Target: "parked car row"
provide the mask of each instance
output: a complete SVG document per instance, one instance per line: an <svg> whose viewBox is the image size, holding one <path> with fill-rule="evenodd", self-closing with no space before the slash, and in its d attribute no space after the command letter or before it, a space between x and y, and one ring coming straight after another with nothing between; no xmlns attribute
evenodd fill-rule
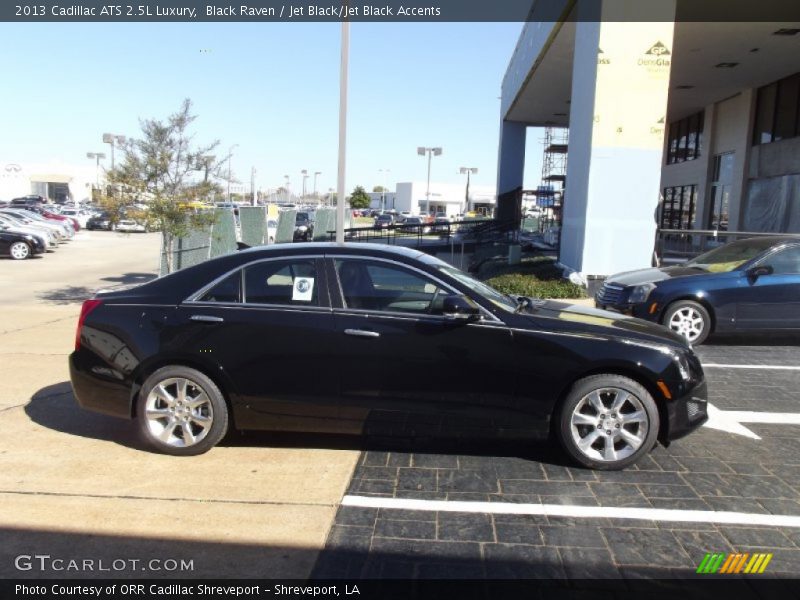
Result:
<svg viewBox="0 0 800 600"><path fill-rule="evenodd" d="M61 216L42 208L40 202L38 205L12 201L8 206L0 209L0 255L8 256L15 260L22 260L57 249L60 244L73 238L80 226L78 222L67 216Z"/></svg>

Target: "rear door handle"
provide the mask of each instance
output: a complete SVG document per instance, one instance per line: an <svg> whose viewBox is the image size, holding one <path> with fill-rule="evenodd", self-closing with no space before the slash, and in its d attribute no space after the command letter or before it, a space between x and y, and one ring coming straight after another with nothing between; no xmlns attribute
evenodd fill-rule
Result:
<svg viewBox="0 0 800 600"><path fill-rule="evenodd" d="M190 318L191 320L196 321L214 323L219 323L224 322L224 318L214 316L206 315L192 315Z"/></svg>
<svg viewBox="0 0 800 600"><path fill-rule="evenodd" d="M345 329L344 332L347 335L369 338L376 338L380 337L380 333L372 331L363 330L357 329Z"/></svg>

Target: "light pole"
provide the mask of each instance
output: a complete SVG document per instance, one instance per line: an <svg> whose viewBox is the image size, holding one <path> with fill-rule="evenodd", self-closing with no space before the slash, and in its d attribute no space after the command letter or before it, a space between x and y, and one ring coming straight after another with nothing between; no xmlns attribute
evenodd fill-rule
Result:
<svg viewBox="0 0 800 600"><path fill-rule="evenodd" d="M384 212L386 207L386 174L392 172L388 169L379 169L378 172L382 174L382 183L381 208L381 212Z"/></svg>
<svg viewBox="0 0 800 600"><path fill-rule="evenodd" d="M301 170L302 180L302 198L304 199L306 195L306 181L308 178L308 172L306 169L302 169L304 170Z"/></svg>
<svg viewBox="0 0 800 600"><path fill-rule="evenodd" d="M105 143L110 144L111 148L111 165L112 171L115 167L115 156L114 152L115 146L115 142L121 144L125 142L126 138L122 135L110 133L104 133L101 140Z"/></svg>
<svg viewBox="0 0 800 600"><path fill-rule="evenodd" d="M87 158L92 159L96 159L96 182L95 186L98 190L100 189L99 182L99 163L101 159L105 159L106 155L103 153L87 152L86 154Z"/></svg>
<svg viewBox="0 0 800 600"><path fill-rule="evenodd" d="M315 172L314 173L313 194L316 199L317 197L317 177L322 173L318 171L317 171Z"/></svg>
<svg viewBox="0 0 800 600"><path fill-rule="evenodd" d="M256 168L253 165L251 168L251 205L256 206L255 183Z"/></svg>
<svg viewBox="0 0 800 600"><path fill-rule="evenodd" d="M466 214L469 210L469 198L470 178L470 174L478 174L478 168L466 167L460 167L460 174L467 174L467 180L465 196L465 203L463 213Z"/></svg>
<svg viewBox="0 0 800 600"><path fill-rule="evenodd" d="M428 158L427 180L426 197L426 214L430 214L430 182L431 160L432 156L440 156L442 153L442 147L418 147L417 150L418 155L424 156L427 152Z"/></svg>
<svg viewBox="0 0 800 600"><path fill-rule="evenodd" d="M230 205L231 201L231 181L232 177L231 162L232 154L234 149L239 146L239 144L235 144L229 148L228 159L228 166L227 189L227 201Z"/></svg>
<svg viewBox="0 0 800 600"><path fill-rule="evenodd" d="M342 22L341 33L340 78L339 134L338 145L337 199L336 222L336 230L335 241L340 244L344 242L345 204L346 149L347 108L349 45L350 22L346 20Z"/></svg>

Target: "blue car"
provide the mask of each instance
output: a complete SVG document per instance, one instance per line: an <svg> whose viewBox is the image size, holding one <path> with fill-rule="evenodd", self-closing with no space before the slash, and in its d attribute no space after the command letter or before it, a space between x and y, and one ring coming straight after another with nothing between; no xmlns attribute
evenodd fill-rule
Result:
<svg viewBox="0 0 800 600"><path fill-rule="evenodd" d="M612 310L662 324L687 338L690 343L698 345L704 342L711 333L736 333L786 331L800 331L800 237L766 236L745 239L720 246L681 265L624 272L610 276L596 295L595 303L598 308Z"/></svg>

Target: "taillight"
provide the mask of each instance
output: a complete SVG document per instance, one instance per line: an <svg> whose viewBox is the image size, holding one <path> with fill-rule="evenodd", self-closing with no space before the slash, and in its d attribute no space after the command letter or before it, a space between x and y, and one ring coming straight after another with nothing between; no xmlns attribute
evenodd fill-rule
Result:
<svg viewBox="0 0 800 600"><path fill-rule="evenodd" d="M97 307L103 302L98 299L90 299L83 302L78 322L75 341L75 349L76 351L80 349L82 327L83 327L86 317Z"/></svg>

